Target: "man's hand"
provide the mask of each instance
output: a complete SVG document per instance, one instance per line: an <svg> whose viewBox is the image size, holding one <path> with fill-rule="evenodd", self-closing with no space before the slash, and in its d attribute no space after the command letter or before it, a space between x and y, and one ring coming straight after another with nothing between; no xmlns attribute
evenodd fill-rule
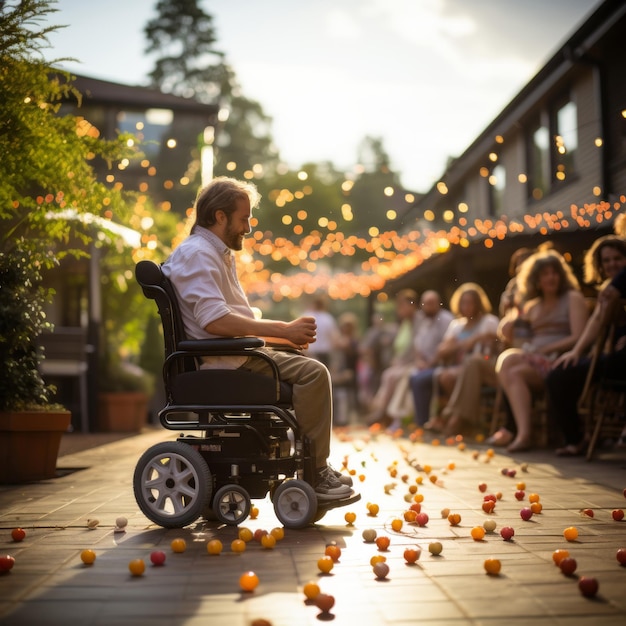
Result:
<svg viewBox="0 0 626 626"><path fill-rule="evenodd" d="M286 324L284 337L296 345L303 346L315 342L316 338L316 323L314 317L300 317Z"/></svg>

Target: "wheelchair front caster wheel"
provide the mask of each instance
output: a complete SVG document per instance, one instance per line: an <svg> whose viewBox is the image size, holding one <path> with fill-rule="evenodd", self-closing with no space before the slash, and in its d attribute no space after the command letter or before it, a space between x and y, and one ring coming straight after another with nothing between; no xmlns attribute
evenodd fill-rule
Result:
<svg viewBox="0 0 626 626"><path fill-rule="evenodd" d="M195 521L209 505L212 489L211 473L206 462L200 453L188 444L174 441L158 443L147 450L140 458L136 466L133 479L134 494L139 507L146 517L155 523L165 528L181 528Z"/></svg>
<svg viewBox="0 0 626 626"><path fill-rule="evenodd" d="M249 494L242 486L231 484L222 487L218 489L214 497L212 509L215 516L219 521L228 525L238 525L248 517L251 506L251 502Z"/></svg>
<svg viewBox="0 0 626 626"><path fill-rule="evenodd" d="M283 482L277 487L273 495L273 503L276 516L285 528L294 529L304 528L313 522L317 512L317 497L312 486L308 483L298 479L290 479Z"/></svg>

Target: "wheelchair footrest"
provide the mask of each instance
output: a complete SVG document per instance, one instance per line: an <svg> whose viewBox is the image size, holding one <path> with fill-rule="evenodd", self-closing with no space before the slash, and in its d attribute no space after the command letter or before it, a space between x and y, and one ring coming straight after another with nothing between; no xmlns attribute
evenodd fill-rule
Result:
<svg viewBox="0 0 626 626"><path fill-rule="evenodd" d="M318 512L327 511L336 508L353 504L361 499L361 494L354 491L351 496L341 499L324 501L318 499Z"/></svg>

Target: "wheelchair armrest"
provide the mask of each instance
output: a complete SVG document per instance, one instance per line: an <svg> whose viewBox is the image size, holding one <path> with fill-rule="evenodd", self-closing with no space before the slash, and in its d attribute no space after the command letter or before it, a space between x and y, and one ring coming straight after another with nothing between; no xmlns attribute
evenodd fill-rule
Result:
<svg viewBox="0 0 626 626"><path fill-rule="evenodd" d="M182 341L177 344L177 350L205 355L208 356L213 352L234 351L243 351L256 348L263 347L265 344L264 340L256 337L238 337L236 338L225 338L192 340L186 340Z"/></svg>

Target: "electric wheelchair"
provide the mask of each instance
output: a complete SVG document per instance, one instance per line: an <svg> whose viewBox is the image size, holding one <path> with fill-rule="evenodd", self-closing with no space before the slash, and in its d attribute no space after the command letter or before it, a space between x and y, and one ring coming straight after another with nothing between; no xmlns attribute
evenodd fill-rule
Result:
<svg viewBox="0 0 626 626"><path fill-rule="evenodd" d="M313 444L301 431L293 411L290 386L281 380L276 365L260 348L266 345L262 339L253 337L186 340L175 291L158 264L145 260L136 264L135 275L147 298L155 300L162 323L165 346L163 374L167 405L159 412L160 423L167 429L182 431L175 441L161 442L148 449L139 459L133 477L134 494L141 511L154 523L167 528L178 528L191 524L199 518L214 519L229 525L238 525L248 517L252 499L263 499L269 494L277 517L286 528L302 528L321 519L329 509L353 503L360 499L359 493L340 500L319 501L313 487L316 468ZM235 369L199 369L202 356L243 356L264 359L272 367L273 377Z"/></svg>

